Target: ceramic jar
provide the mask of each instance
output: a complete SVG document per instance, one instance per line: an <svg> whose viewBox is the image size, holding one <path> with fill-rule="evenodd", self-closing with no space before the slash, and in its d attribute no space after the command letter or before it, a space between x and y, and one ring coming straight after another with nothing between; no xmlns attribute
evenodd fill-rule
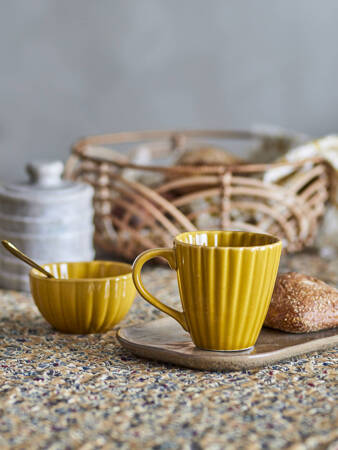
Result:
<svg viewBox="0 0 338 450"><path fill-rule="evenodd" d="M0 186L0 240L5 239L10 241L22 251L41 264L53 262L84 261L89 261L94 258L93 237L94 228L93 221L93 188L89 185L70 181L62 179L63 163L59 161L47 163L32 163L26 166L30 181L22 183ZM10 254L0 246L0 287L9 289L29 291L28 267Z"/></svg>

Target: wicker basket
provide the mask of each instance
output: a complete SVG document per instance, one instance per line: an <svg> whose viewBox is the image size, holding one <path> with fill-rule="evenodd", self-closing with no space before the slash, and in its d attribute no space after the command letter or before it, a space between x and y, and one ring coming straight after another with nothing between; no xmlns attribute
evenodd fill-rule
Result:
<svg viewBox="0 0 338 450"><path fill-rule="evenodd" d="M185 149L202 143L239 140L258 143L261 149L283 153L294 143L292 136L274 136L242 131L157 131L151 132L118 133L85 138L75 144L66 166L65 177L90 183L95 189L95 241L98 248L130 260L146 248L171 246L173 236L185 230L194 230L198 228L221 229L236 229L272 233L282 238L286 251L298 251L313 242L318 226L319 219L323 215L329 192L329 169L326 163L318 157L295 163L240 164L223 166L179 166L170 164L170 157ZM120 151L120 144L135 149L135 143L147 146L152 156L151 165L136 164L107 147L112 145ZM283 165L291 167L294 178L290 177L287 185L264 182L264 175L270 170ZM200 225L204 219L205 225Z"/></svg>

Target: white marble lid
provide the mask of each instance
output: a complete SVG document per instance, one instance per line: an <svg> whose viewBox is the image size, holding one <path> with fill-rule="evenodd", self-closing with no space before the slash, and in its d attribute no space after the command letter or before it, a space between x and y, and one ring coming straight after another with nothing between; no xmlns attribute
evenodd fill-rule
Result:
<svg viewBox="0 0 338 450"><path fill-rule="evenodd" d="M62 179L62 175L64 170L64 164L60 161L34 161L26 165L26 170L28 177L27 181L0 186L0 195L11 198L19 198L36 200L38 199L42 200L47 199L51 202L61 198L65 199L75 195L92 195L93 191L92 187L87 184Z"/></svg>

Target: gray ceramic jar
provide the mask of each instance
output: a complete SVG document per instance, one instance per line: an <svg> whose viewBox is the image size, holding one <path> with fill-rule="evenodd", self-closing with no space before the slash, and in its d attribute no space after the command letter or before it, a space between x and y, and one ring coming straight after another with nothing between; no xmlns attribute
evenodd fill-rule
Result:
<svg viewBox="0 0 338 450"><path fill-rule="evenodd" d="M39 263L70 261L88 261L94 259L93 236L94 229L93 220L93 189L90 185L68 181L62 179L63 163L59 161L47 163L31 163L26 167L29 177L29 181L0 187L0 240L5 239L11 241L21 250ZM22 290L29 291L28 267L11 255L0 246L0 287L7 289Z"/></svg>

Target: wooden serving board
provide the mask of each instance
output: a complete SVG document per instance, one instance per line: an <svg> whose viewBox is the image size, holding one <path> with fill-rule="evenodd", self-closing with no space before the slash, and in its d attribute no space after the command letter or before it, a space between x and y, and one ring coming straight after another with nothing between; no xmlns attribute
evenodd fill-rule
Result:
<svg viewBox="0 0 338 450"><path fill-rule="evenodd" d="M256 368L272 364L296 356L320 350L324 350L338 344L338 329L333 329L304 334L293 334L267 328L263 328L254 349L240 352L219 352L202 350L195 347L188 333L183 330L177 322L170 318L163 318L145 324L123 328L119 330L117 335L120 343L134 354L143 358L166 362L185 367L203 370L236 370Z"/></svg>

